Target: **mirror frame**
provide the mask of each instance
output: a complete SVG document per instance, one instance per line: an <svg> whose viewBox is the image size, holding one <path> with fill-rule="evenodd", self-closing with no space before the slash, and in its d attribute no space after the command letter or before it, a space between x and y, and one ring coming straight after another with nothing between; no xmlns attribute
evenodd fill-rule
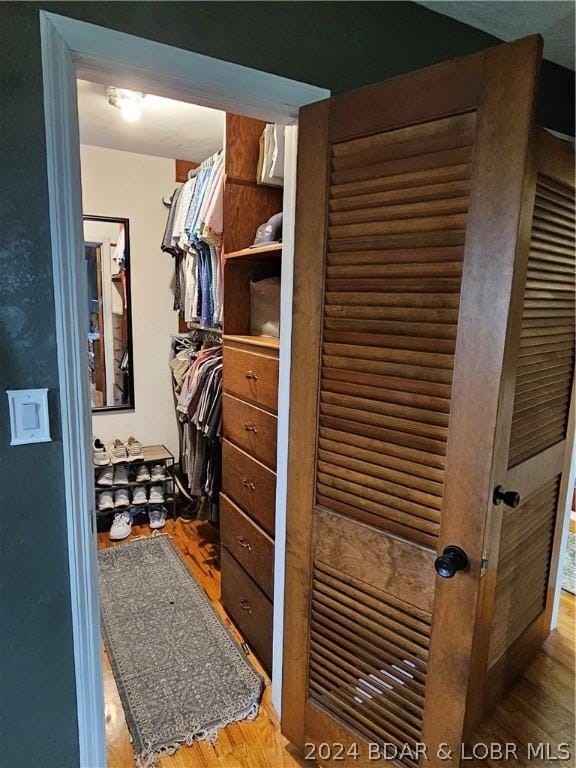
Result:
<svg viewBox="0 0 576 768"><path fill-rule="evenodd" d="M125 241L125 267L127 272L126 281L126 292L127 336L127 346L130 363L130 374L128 384L128 392L130 403L123 405L100 406L95 407L91 406L92 413L100 413L124 411L131 411L135 410L135 387L134 383L135 375L135 369L133 349L133 327L131 282L132 278L131 271L130 248L130 234L129 219L122 217L95 215L83 214L82 221L110 222L124 225Z"/></svg>

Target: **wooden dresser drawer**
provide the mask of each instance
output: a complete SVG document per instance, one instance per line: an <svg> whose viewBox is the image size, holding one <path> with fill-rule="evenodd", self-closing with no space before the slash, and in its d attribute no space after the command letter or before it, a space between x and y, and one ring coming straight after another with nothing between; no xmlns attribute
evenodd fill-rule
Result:
<svg viewBox="0 0 576 768"><path fill-rule="evenodd" d="M276 476L274 472L239 448L228 441L222 440L222 469L223 473L222 486L223 491L237 504L260 524L270 535L274 537L275 525L275 510Z"/></svg>
<svg viewBox="0 0 576 768"><path fill-rule="evenodd" d="M224 606L262 662L267 671L271 671L272 659L272 634L273 614L272 603L228 551L225 546L221 549L221 600Z"/></svg>
<svg viewBox="0 0 576 768"><path fill-rule="evenodd" d="M222 543L242 566L269 598L273 601L274 544L273 540L229 499L222 493L220 499L220 514Z"/></svg>
<svg viewBox="0 0 576 768"><path fill-rule="evenodd" d="M277 411L278 370L278 358L235 348L224 344L223 351L223 387L225 391L268 409Z"/></svg>
<svg viewBox="0 0 576 768"><path fill-rule="evenodd" d="M275 469L276 463L277 417L255 406L249 404L228 394L223 395L223 436L243 449L248 453L261 461L270 468Z"/></svg>

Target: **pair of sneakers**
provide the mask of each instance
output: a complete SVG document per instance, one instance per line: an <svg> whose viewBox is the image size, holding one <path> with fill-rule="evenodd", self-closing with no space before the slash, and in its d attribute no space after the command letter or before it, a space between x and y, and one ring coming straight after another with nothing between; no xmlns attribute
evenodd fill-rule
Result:
<svg viewBox="0 0 576 768"><path fill-rule="evenodd" d="M116 485L128 485L130 481L128 465L125 463L105 466L97 473L96 484L102 487ZM144 483L150 480L160 482L165 479L165 470L163 465L154 465L150 471L146 464L140 464L132 474L135 482Z"/></svg>
<svg viewBox="0 0 576 768"><path fill-rule="evenodd" d="M97 485L102 487L116 485L128 485L129 481L127 465L123 464L116 465L109 465L100 470L97 475L96 482Z"/></svg>
<svg viewBox="0 0 576 768"><path fill-rule="evenodd" d="M145 458L144 457L141 443L133 437L131 435L125 442L117 438L108 446L108 452L112 463L130 462Z"/></svg>
<svg viewBox="0 0 576 768"><path fill-rule="evenodd" d="M106 511L115 508L129 507L130 503L130 496L128 488L121 488L114 491L110 490L105 490L99 493L97 506L99 511Z"/></svg>
<svg viewBox="0 0 576 768"><path fill-rule="evenodd" d="M155 464L150 468L145 464L141 464L136 467L134 474L134 481L141 483L150 481L155 482L160 482L164 481L166 477L165 468L164 464Z"/></svg>
<svg viewBox="0 0 576 768"><path fill-rule="evenodd" d="M134 461L144 458L142 447L140 442L131 436L125 442L117 438L107 446L98 438L93 439L93 462L95 466L105 466L111 463L115 464Z"/></svg>
<svg viewBox="0 0 576 768"><path fill-rule="evenodd" d="M147 503L154 504L162 504L164 500L164 490L162 485L155 485L150 487L149 494L148 495L146 486L134 486L132 497L134 505L142 505Z"/></svg>
<svg viewBox="0 0 576 768"><path fill-rule="evenodd" d="M131 508L115 514L109 533L109 539L112 541L119 541L128 537L131 533L133 521L133 517L141 511L137 508L131 507ZM166 509L163 506L159 505L150 507L148 511L150 529L157 530L165 526L167 515Z"/></svg>

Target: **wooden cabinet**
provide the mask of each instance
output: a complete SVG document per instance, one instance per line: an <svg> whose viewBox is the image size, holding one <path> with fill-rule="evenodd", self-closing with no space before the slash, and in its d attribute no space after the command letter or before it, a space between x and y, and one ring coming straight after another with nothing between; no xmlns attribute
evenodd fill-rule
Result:
<svg viewBox="0 0 576 768"><path fill-rule="evenodd" d="M253 145L259 138L264 125L250 125L242 118L227 116L227 134L239 140L228 144L225 210L231 209L230 199L235 196L238 211L250 206L250 214L244 222L235 221L233 216L225 221L223 373L223 440L221 518L222 562L222 602L267 670L271 672L275 509L279 342L277 338L250 335L250 281L281 275L281 245L274 243L250 249L256 227L282 208L282 190L256 185L257 148Z"/></svg>
<svg viewBox="0 0 576 768"><path fill-rule="evenodd" d="M278 340L224 333L223 458L223 493L221 497L222 575L222 602L236 622L268 671L271 667L272 649L272 610L273 586L276 473L278 362Z"/></svg>

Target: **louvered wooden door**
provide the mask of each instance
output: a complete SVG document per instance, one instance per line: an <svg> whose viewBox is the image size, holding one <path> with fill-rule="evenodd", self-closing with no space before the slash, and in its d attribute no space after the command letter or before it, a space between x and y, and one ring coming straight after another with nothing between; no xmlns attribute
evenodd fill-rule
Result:
<svg viewBox="0 0 576 768"><path fill-rule="evenodd" d="M536 177L533 215L528 228L529 246L526 261L519 270L518 280L521 296L516 308L518 332L507 365L510 372L501 417L510 424L509 430L504 429L502 459L497 470L497 481L505 488L518 494L520 503L517 509L501 503L495 510L486 549L493 568L486 599L491 616L491 629L488 647L488 709L549 633L563 514L569 493L567 465L573 448L574 428L573 400L575 341L575 240L574 151L570 145L541 130L537 136Z"/></svg>
<svg viewBox="0 0 576 768"><path fill-rule="evenodd" d="M374 750L385 745L400 766L456 765L463 733L472 721L470 702L488 640L482 627L485 535L499 459L504 364L513 335L508 320L517 291L517 263L528 248L524 233L534 187L532 114L540 48L539 38L531 38L310 105L301 112L296 227L282 727L288 738L321 764L374 765ZM451 544L463 549L470 565L446 580L436 575L434 561ZM427 744L428 760L418 755L419 743ZM444 742L453 750L451 760L438 747Z"/></svg>

